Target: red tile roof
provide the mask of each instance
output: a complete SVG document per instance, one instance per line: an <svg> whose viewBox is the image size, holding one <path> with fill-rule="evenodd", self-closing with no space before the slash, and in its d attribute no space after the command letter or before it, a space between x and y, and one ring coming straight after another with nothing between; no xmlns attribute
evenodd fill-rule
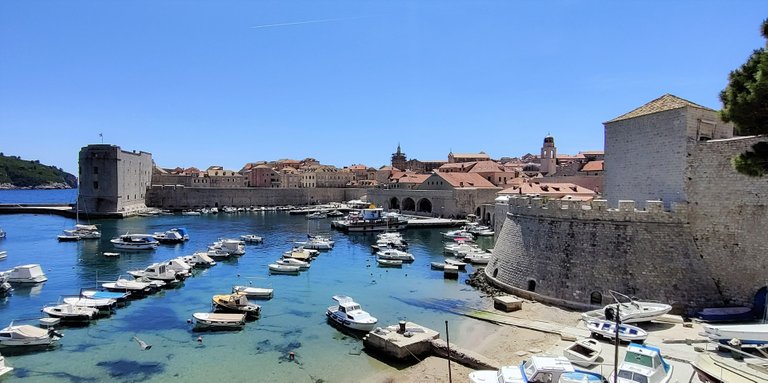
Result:
<svg viewBox="0 0 768 383"><path fill-rule="evenodd" d="M405 183L420 184L424 182L424 181L432 175L428 174L413 174L407 173L398 179L398 183Z"/></svg>
<svg viewBox="0 0 768 383"><path fill-rule="evenodd" d="M656 99L651 101L646 104L631 111L606 122L609 123L619 121L650 114L687 107L692 107L707 110L714 111L714 110L670 94L666 94Z"/></svg>
<svg viewBox="0 0 768 383"><path fill-rule="evenodd" d="M501 191L500 190L499 194L537 195L544 196L548 196L554 198L561 198L569 195L573 197L593 196L597 193L589 189L570 183L541 183L537 181L535 182L526 182Z"/></svg>
<svg viewBox="0 0 768 383"><path fill-rule="evenodd" d="M455 173L433 173L445 180L452 186L458 188L495 188L497 187L477 173L463 173L457 172Z"/></svg>
<svg viewBox="0 0 768 383"><path fill-rule="evenodd" d="M478 161L468 172L475 173L482 173L499 172L503 172L504 170L503 166L502 166L497 163L493 161Z"/></svg>
<svg viewBox="0 0 768 383"><path fill-rule="evenodd" d="M604 169L604 162L603 160L600 160L596 161L590 161L585 164L580 171L584 172L588 172L603 171Z"/></svg>

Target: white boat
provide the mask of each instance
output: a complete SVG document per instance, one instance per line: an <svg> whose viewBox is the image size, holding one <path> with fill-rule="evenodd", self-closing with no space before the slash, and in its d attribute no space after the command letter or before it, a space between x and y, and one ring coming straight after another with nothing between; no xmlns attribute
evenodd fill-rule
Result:
<svg viewBox="0 0 768 383"><path fill-rule="evenodd" d="M445 263L435 262L431 262L430 266L432 269L439 270L444 270L444 269L446 265Z"/></svg>
<svg viewBox="0 0 768 383"><path fill-rule="evenodd" d="M101 234L96 225L92 225L76 224L73 230L66 232L71 232L77 235L82 239L97 239L101 238Z"/></svg>
<svg viewBox="0 0 768 383"><path fill-rule="evenodd" d="M260 314L261 306L257 304L250 302L245 294L238 293L228 294L214 295L212 298L213 307L218 311L243 313L252 317L256 317Z"/></svg>
<svg viewBox="0 0 768 383"><path fill-rule="evenodd" d="M259 299L271 299L273 296L273 289L269 288L262 288L246 286L233 286L232 291L234 293L239 293L244 294L250 298Z"/></svg>
<svg viewBox="0 0 768 383"><path fill-rule="evenodd" d="M17 266L8 271L8 282L13 283L39 283L47 281L47 277L39 264L30 264L26 265Z"/></svg>
<svg viewBox="0 0 768 383"><path fill-rule="evenodd" d="M7 251L0 251L0 260L5 259L7 256Z"/></svg>
<svg viewBox="0 0 768 383"><path fill-rule="evenodd" d="M607 320L597 319L592 319L587 322L587 328L591 333L610 339L615 339L616 335L616 323ZM622 323L619 327L619 339L623 341L638 342L644 341L648 335L646 331L638 327Z"/></svg>
<svg viewBox="0 0 768 383"><path fill-rule="evenodd" d="M29 325L14 325L12 321L11 324L0 331L0 346L5 347L34 346L41 346L52 345L61 338L61 334L51 329L48 330Z"/></svg>
<svg viewBox="0 0 768 383"><path fill-rule="evenodd" d="M450 258L446 258L444 261L446 265L451 265L455 266L459 269L461 270L465 270L467 263L454 259Z"/></svg>
<svg viewBox="0 0 768 383"><path fill-rule="evenodd" d="M458 278L459 273L459 269L457 266L453 265L445 264L443 269L444 277L454 279Z"/></svg>
<svg viewBox="0 0 768 383"><path fill-rule="evenodd" d="M210 250L218 250L226 252L232 255L244 255L246 251L245 245L241 240L237 239L221 239L215 242L207 248Z"/></svg>
<svg viewBox="0 0 768 383"><path fill-rule="evenodd" d="M293 258L283 258L276 261L275 262L276 264L283 265L295 266L299 267L300 270L306 270L310 268L310 263Z"/></svg>
<svg viewBox="0 0 768 383"><path fill-rule="evenodd" d="M161 243L172 244L181 243L185 241L183 235L176 230L170 230L163 232L157 232L153 233L152 237L156 240Z"/></svg>
<svg viewBox="0 0 768 383"><path fill-rule="evenodd" d="M328 217L337 217L344 216L344 213L338 210L334 210L329 212L326 214Z"/></svg>
<svg viewBox="0 0 768 383"><path fill-rule="evenodd" d="M148 234L126 234L110 240L114 247L118 249L131 250L152 250L158 247L159 242L150 235Z"/></svg>
<svg viewBox="0 0 768 383"><path fill-rule="evenodd" d="M307 241L299 242L294 242L298 245L307 249L325 250L329 250L333 248L334 242L314 238Z"/></svg>
<svg viewBox="0 0 768 383"><path fill-rule="evenodd" d="M194 268L204 268L213 266L217 263L209 256L208 256L207 252L197 252L190 256L186 256L182 257L182 258L186 263Z"/></svg>
<svg viewBox="0 0 768 383"><path fill-rule="evenodd" d="M181 214L185 216L198 216L202 215L202 211L190 210L186 210L181 212Z"/></svg>
<svg viewBox="0 0 768 383"><path fill-rule="evenodd" d="M465 261L472 264L487 264L489 263L491 259L491 255L486 253L472 253L467 255L462 259Z"/></svg>
<svg viewBox="0 0 768 383"><path fill-rule="evenodd" d="M104 255L106 257L119 257L120 254L115 252L103 252L102 255Z"/></svg>
<svg viewBox="0 0 768 383"><path fill-rule="evenodd" d="M460 243L449 243L444 245L444 253L451 254L455 256L465 256L467 253L475 251L476 252L482 252L482 250L477 244L467 243L462 242Z"/></svg>
<svg viewBox="0 0 768 383"><path fill-rule="evenodd" d="M285 265L273 263L268 265L269 272L275 274L299 274L300 270L298 266L289 265Z"/></svg>
<svg viewBox="0 0 768 383"><path fill-rule="evenodd" d="M262 243L263 241L263 237L252 234L248 234L246 235L241 235L240 238L243 241L247 243Z"/></svg>
<svg viewBox="0 0 768 383"><path fill-rule="evenodd" d="M331 298L336 301L337 305L328 307L326 314L329 319L334 322L349 329L368 332L374 328L378 320L362 309L358 303L354 302L351 297L340 295L335 295Z"/></svg>
<svg viewBox="0 0 768 383"><path fill-rule="evenodd" d="M390 260L399 260L405 262L412 262L415 260L414 256L410 253L394 249L385 249L377 252L376 254L379 259Z"/></svg>
<svg viewBox="0 0 768 383"><path fill-rule="evenodd" d="M386 213L380 208L367 208L361 210L360 213L352 213L345 219L336 220L332 222L332 226L340 230L351 232L373 232L388 231L392 230L396 231L406 229L408 222L406 218L396 214Z"/></svg>
<svg viewBox="0 0 768 383"><path fill-rule="evenodd" d="M11 273L7 271L5 272L0 272L0 297L3 297L9 295L13 289L8 280L10 274Z"/></svg>
<svg viewBox="0 0 768 383"><path fill-rule="evenodd" d="M746 358L740 361L736 360L731 357L724 357L714 352L705 352L698 353L697 360L690 362L699 380L704 383L761 383L768 382L768 368L766 368L767 359L751 358Z"/></svg>
<svg viewBox="0 0 768 383"><path fill-rule="evenodd" d="M78 241L82 238L68 230L65 230L63 233L57 236L57 240L61 242L73 242Z"/></svg>
<svg viewBox="0 0 768 383"><path fill-rule="evenodd" d="M60 318L63 320L80 321L85 321L93 319L100 311L96 308L72 305L73 304L64 303L55 305L43 307L42 311L51 317Z"/></svg>
<svg viewBox="0 0 768 383"><path fill-rule="evenodd" d="M124 303L130 296L130 292L111 292L107 291L87 290L81 290L80 296L84 298L97 300L106 299L111 299L115 300L119 304Z"/></svg>
<svg viewBox="0 0 768 383"><path fill-rule="evenodd" d="M233 255L232 254L225 250L217 249L213 250L208 250L204 252L201 252L195 253L195 255L200 254L204 254L208 257L212 259L226 259Z"/></svg>
<svg viewBox="0 0 768 383"><path fill-rule="evenodd" d="M175 271L171 270L164 264L156 263L149 266L142 270L131 270L127 272L127 273L136 278L140 278L144 277L151 280L158 280L170 283L179 282L180 277Z"/></svg>
<svg viewBox="0 0 768 383"><path fill-rule="evenodd" d="M703 324L704 333L699 334L717 342L726 343L732 339L736 339L740 340L742 344L768 344L768 324L754 324L732 325L721 325Z"/></svg>
<svg viewBox="0 0 768 383"><path fill-rule="evenodd" d="M384 267L402 267L403 261L401 260L393 260L377 258L377 262L379 266Z"/></svg>
<svg viewBox="0 0 768 383"><path fill-rule="evenodd" d="M572 364L564 357L540 356L533 356L529 360L524 362L519 365L503 366L498 370L483 370L475 371L469 374L469 381L473 383L594 383L601 383L605 380L600 374L587 371L575 370Z"/></svg>
<svg viewBox="0 0 768 383"><path fill-rule="evenodd" d="M235 329L242 328L245 324L246 315L242 313L194 313L193 316L195 320L195 324L198 329L213 329L217 328L230 329Z"/></svg>
<svg viewBox="0 0 768 383"><path fill-rule="evenodd" d="M584 367L588 367L594 364L601 353L602 347L598 340L586 338L587 339L581 339L574 342L563 350L563 355L572 363Z"/></svg>
<svg viewBox="0 0 768 383"><path fill-rule="evenodd" d="M15 368L8 366L6 366L5 362L5 358L1 355L0 356L0 377L1 377L6 374L13 370Z"/></svg>
<svg viewBox="0 0 768 383"><path fill-rule="evenodd" d="M442 233L443 238L446 239L457 241L457 240L470 241L474 240L474 236L466 230L460 230L454 230Z"/></svg>
<svg viewBox="0 0 768 383"><path fill-rule="evenodd" d="M323 219L327 218L327 214L319 212L315 212L306 215L306 219Z"/></svg>
<svg viewBox="0 0 768 383"><path fill-rule="evenodd" d="M108 311L112 309L116 304L118 300L111 298L88 298L80 296L78 297L67 297L62 300L65 304L68 304L73 306L82 307L94 308L100 311Z"/></svg>
<svg viewBox="0 0 768 383"><path fill-rule="evenodd" d="M6 238L6 232L2 229L0 227L0 239L2 239Z"/></svg>
<svg viewBox="0 0 768 383"><path fill-rule="evenodd" d="M117 292L130 292L132 297L150 294L156 290L157 290L157 286L152 284L135 280L130 280L120 277L116 281L103 283L101 286L110 291Z"/></svg>
<svg viewBox="0 0 768 383"><path fill-rule="evenodd" d="M662 357L659 348L631 343L628 347L624 358L618 369L618 377L613 373L611 377L611 382L616 383L633 383L637 382L652 383L668 383L671 379L673 372L673 366L667 363Z"/></svg>
<svg viewBox="0 0 768 383"><path fill-rule="evenodd" d="M183 257L178 257L163 262L167 269L176 273L176 275L184 279L185 279L191 275L193 267L186 262Z"/></svg>
<svg viewBox="0 0 768 383"><path fill-rule="evenodd" d="M611 290L612 295L622 298L623 302L606 305L603 309L595 310L583 313L582 316L585 320L594 319L604 319L613 320L618 307L621 323L635 323L651 321L656 319L666 314L672 309L671 305L655 302L639 301Z"/></svg>

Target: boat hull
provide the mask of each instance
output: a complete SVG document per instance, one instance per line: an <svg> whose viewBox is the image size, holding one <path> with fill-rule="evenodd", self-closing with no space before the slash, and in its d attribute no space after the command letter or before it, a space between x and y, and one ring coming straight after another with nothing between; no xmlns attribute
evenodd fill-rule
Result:
<svg viewBox="0 0 768 383"><path fill-rule="evenodd" d="M373 330L376 326L376 322L372 323L360 323L351 321L346 318L341 313L329 309L326 311L326 315L329 321L333 323L346 329L363 332L369 332Z"/></svg>

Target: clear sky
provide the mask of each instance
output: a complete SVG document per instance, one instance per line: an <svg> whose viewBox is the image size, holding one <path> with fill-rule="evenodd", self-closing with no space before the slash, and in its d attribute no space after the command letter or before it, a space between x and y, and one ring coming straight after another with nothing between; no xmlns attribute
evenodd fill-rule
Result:
<svg viewBox="0 0 768 383"><path fill-rule="evenodd" d="M0 2L0 151L57 166L76 174L78 149L101 140L128 150L147 150L161 167L221 165L236 170L249 161L312 157L340 167L357 162L376 167L387 164L399 141L409 158L428 160L446 159L448 152L486 152L494 158L538 152L545 134L551 133L561 154L603 148L603 123L668 92L714 109L722 107L717 95L726 85L728 72L744 63L753 50L764 45L758 26L768 15L768 1L475 1L288 1L52 1L8 0Z"/></svg>

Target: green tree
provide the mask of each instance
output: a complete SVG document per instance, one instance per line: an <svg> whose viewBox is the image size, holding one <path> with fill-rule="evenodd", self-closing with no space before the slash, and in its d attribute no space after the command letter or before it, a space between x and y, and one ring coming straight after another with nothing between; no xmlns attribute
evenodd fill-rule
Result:
<svg viewBox="0 0 768 383"><path fill-rule="evenodd" d="M741 135L759 135L768 134L768 50L761 48L754 51L745 64L730 73L728 86L720 93L720 98L723 103L721 118L727 122L733 122L736 128L736 132ZM768 143L760 143L753 145L752 150L741 154L734 158L733 163L736 170L743 174L758 177L768 174ZM768 18L762 22L761 31L762 36L768 40Z"/></svg>

